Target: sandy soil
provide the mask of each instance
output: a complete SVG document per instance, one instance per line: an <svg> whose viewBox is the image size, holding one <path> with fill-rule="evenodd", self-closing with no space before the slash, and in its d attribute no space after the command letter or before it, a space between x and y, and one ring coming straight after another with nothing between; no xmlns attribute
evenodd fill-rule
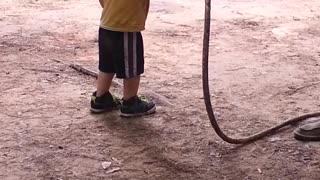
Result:
<svg viewBox="0 0 320 180"><path fill-rule="evenodd" d="M126 120L119 117L117 112L100 115L90 115L89 110L90 95L95 89L95 79L78 73L55 60L61 60L69 64L76 63L97 71L97 32L101 8L96 1L76 0L0 0L0 153L0 179L6 180L25 179L29 180L40 179L64 180L69 179L236 179L296 179L303 180L320 179L320 143L303 143L293 140L292 133L294 127L290 127L275 135L246 146L235 146L222 142L214 133L209 123L203 103L201 80L201 55L203 20L203 0L153 0L146 30L144 34L146 57L146 72L142 80L141 93L156 101L158 106L158 113L148 117ZM320 60L320 2L316 0L303 1L299 0L236 0L214 0L210 63L212 97L220 123L226 131L236 137L250 134L294 116L320 110L319 80ZM121 88L115 86L112 91L121 97ZM102 162L112 162L111 167L103 169ZM161 95L160 100L153 92Z"/></svg>

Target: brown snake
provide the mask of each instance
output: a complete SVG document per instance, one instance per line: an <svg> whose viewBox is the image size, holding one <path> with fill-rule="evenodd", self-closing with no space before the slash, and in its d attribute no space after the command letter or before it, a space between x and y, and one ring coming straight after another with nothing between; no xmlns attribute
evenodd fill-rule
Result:
<svg viewBox="0 0 320 180"><path fill-rule="evenodd" d="M232 138L226 135L221 129L218 124L215 116L213 110L210 97L209 81L208 70L209 48L210 35L211 17L211 0L205 0L205 20L204 29L203 52L203 56L202 58L203 62L202 66L202 70L203 78L202 76L203 86L204 98L207 112L212 126L219 137L225 141L232 144L247 144L253 142L266 136L274 133L278 130L288 125L297 123L304 120L314 117L320 117L320 112L311 113L289 119L282 123L270 128L266 129L265 130L247 137L236 139L237 138Z"/></svg>

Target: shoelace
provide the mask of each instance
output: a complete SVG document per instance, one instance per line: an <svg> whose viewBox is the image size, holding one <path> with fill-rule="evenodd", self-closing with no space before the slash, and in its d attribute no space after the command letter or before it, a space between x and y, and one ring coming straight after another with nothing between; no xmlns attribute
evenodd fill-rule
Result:
<svg viewBox="0 0 320 180"><path fill-rule="evenodd" d="M141 95L137 97L142 101L147 102L148 102L148 100L145 96Z"/></svg>

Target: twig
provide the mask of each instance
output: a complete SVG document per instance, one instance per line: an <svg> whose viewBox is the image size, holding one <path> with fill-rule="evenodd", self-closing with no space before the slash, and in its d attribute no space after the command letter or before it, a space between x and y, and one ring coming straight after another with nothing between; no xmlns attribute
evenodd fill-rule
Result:
<svg viewBox="0 0 320 180"><path fill-rule="evenodd" d="M61 60L55 59L50 59L48 60L52 60L52 61L66 65L71 68L86 75L96 78L98 77L98 73L83 67L80 65L73 64L69 64ZM119 82L115 80L114 79L113 83L118 86L123 87L123 85Z"/></svg>
<svg viewBox="0 0 320 180"><path fill-rule="evenodd" d="M285 94L293 95L294 94L301 90L314 86L318 85L319 83L320 85L320 81L316 82L314 82L314 83L303 86L293 89L290 90L285 92Z"/></svg>
<svg viewBox="0 0 320 180"><path fill-rule="evenodd" d="M87 75L96 78L98 77L98 73L81 66L82 65L72 64L68 64L61 60L54 59L50 59L50 60L67 65L69 67L85 75ZM173 106L173 104L168 101L165 97L151 90L147 91L144 92L144 93L154 97L155 98L162 102L166 105L169 106ZM123 87L123 85L117 81L115 79L113 82L116 86Z"/></svg>
<svg viewBox="0 0 320 180"><path fill-rule="evenodd" d="M55 59L49 59L55 62L60 63L66 65L71 68L83 74L96 78L98 77L98 73L83 67L81 65L73 64L69 64L61 60Z"/></svg>
<svg viewBox="0 0 320 180"><path fill-rule="evenodd" d="M68 64L63 61L56 59L49 59L49 60L59 63L66 65L70 66L68 65L70 64Z"/></svg>
<svg viewBox="0 0 320 180"><path fill-rule="evenodd" d="M228 69L225 71L236 71L244 69L246 69L246 67L238 67L240 68Z"/></svg>
<svg viewBox="0 0 320 180"><path fill-rule="evenodd" d="M254 143L258 148L262 153L264 151L262 147L257 143L256 142Z"/></svg>
<svg viewBox="0 0 320 180"><path fill-rule="evenodd" d="M74 64L70 64L69 67L77 71L89 76L96 78L98 77L98 73L83 67L80 65ZM118 86L123 87L123 85L117 81L115 80L113 80L113 84L114 83Z"/></svg>
<svg viewBox="0 0 320 180"><path fill-rule="evenodd" d="M29 68L21 68L24 70L35 71L39 72L52 73L61 73L58 71L46 69L43 69Z"/></svg>
<svg viewBox="0 0 320 180"><path fill-rule="evenodd" d="M22 116L20 115L10 114L1 112L1 114L9 117L17 118L26 119L31 117Z"/></svg>
<svg viewBox="0 0 320 180"><path fill-rule="evenodd" d="M19 14L7 14L7 16L11 16L15 17L22 16Z"/></svg>
<svg viewBox="0 0 320 180"><path fill-rule="evenodd" d="M23 51L22 53L30 55L30 56L34 56L42 60L47 60L45 58L36 54L34 54L28 51Z"/></svg>
<svg viewBox="0 0 320 180"><path fill-rule="evenodd" d="M280 93L275 94L268 98L273 98L282 94L292 95L298 92L299 91L304 89L307 88L318 85L319 83L320 85L320 81L316 81L318 82L314 82L314 83L303 86L296 88L292 88L289 90L282 92L278 92Z"/></svg>
<svg viewBox="0 0 320 180"><path fill-rule="evenodd" d="M79 65L75 64L70 64L69 67L77 71L89 76L96 78L98 77L98 74L95 72L85 68Z"/></svg>

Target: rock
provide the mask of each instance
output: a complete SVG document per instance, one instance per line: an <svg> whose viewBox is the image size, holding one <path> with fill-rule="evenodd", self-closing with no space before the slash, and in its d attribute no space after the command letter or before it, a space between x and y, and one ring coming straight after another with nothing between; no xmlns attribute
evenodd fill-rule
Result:
<svg viewBox="0 0 320 180"><path fill-rule="evenodd" d="M257 169L260 174L262 174L262 170L259 168Z"/></svg>
<svg viewBox="0 0 320 180"><path fill-rule="evenodd" d="M276 142L281 140L281 138L279 137L272 137L272 139L271 137L269 141L272 142Z"/></svg>
<svg viewBox="0 0 320 180"><path fill-rule="evenodd" d="M112 163L110 162L102 162L102 164L101 164L103 168L103 169L107 169L110 168L110 167Z"/></svg>

